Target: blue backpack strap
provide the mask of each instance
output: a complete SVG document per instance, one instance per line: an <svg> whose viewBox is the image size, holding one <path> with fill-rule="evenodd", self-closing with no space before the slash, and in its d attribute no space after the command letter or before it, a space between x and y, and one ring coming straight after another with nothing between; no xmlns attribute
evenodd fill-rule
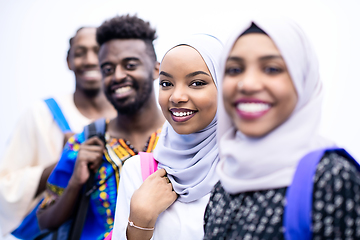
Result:
<svg viewBox="0 0 360 240"><path fill-rule="evenodd" d="M44 100L51 112L55 120L63 133L70 132L71 132L70 126L69 125L59 106L55 100L56 99L50 98L45 100Z"/></svg>
<svg viewBox="0 0 360 240"><path fill-rule="evenodd" d="M316 172L318 164L326 152L331 151L335 151L340 155L353 162L360 171L360 166L354 158L343 149L337 148L333 148L331 149L321 149L308 154L301 159L297 167L292 183L288 188L286 195L287 204L286 205L284 211L283 225L285 229L285 239L290 240L308 240L312 239L311 224L312 226L312 206L313 184L314 186L313 178Z"/></svg>

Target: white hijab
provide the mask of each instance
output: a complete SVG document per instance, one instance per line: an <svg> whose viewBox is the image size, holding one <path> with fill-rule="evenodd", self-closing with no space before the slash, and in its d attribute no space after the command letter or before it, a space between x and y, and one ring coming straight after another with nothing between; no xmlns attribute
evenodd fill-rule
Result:
<svg viewBox="0 0 360 240"><path fill-rule="evenodd" d="M159 168L165 168L168 177L173 185L174 191L179 195L178 200L182 202L189 202L194 201L208 194L219 179L216 173L216 166L219 160L216 132L217 120L217 116L215 116L211 123L204 129L198 132L186 135L181 135L175 132L171 125L167 121L164 125L156 147L154 151L154 157L159 163ZM199 52L206 64L214 81L216 86L219 72L219 61L223 46L219 40L212 36L204 34L196 34L174 46L185 45L191 46Z"/></svg>
<svg viewBox="0 0 360 240"><path fill-rule="evenodd" d="M271 189L285 187L290 185L299 160L310 151L325 147L334 146L334 144L318 135L318 126L320 121L322 98L323 93L322 84L319 78L319 72L317 58L311 45L301 28L292 20L284 18L268 18L249 21L237 29L236 33L230 38L225 48L221 61L223 73L227 58L234 44L239 37L253 22L271 38L279 50L286 64L298 95L298 102L291 116L283 123L264 137L258 138L249 138L236 129L224 109L221 80L219 81L218 114L218 134L220 150L220 161L217 170L222 185L226 191L233 194L242 192Z"/></svg>

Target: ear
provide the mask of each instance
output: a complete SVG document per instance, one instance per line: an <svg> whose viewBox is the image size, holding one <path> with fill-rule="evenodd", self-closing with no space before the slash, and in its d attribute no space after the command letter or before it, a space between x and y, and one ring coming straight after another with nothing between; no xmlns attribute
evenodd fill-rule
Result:
<svg viewBox="0 0 360 240"><path fill-rule="evenodd" d="M153 80L156 80L159 76L159 71L160 63L156 61L153 72Z"/></svg>
<svg viewBox="0 0 360 240"><path fill-rule="evenodd" d="M69 54L68 54L66 59L69 71L70 70L72 70L70 64L69 58Z"/></svg>

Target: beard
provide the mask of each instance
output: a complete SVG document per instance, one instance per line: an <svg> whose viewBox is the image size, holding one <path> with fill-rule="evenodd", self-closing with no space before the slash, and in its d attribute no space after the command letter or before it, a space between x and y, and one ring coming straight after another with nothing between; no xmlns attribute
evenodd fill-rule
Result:
<svg viewBox="0 0 360 240"><path fill-rule="evenodd" d="M83 89L83 91L86 97L91 98L93 98L99 95L101 90L100 88L95 88L93 89Z"/></svg>
<svg viewBox="0 0 360 240"><path fill-rule="evenodd" d="M144 105L149 99L153 90L153 84L152 75L147 79L148 80L143 82L141 88L140 87L138 82L134 80L132 80L134 90L135 90L136 94L135 98L120 100L122 101L117 101L117 100L111 97L112 90L111 89L112 85L110 85L106 88L105 93L106 96L109 101L114 107L117 111L118 114L123 115L134 115L138 113L138 112Z"/></svg>

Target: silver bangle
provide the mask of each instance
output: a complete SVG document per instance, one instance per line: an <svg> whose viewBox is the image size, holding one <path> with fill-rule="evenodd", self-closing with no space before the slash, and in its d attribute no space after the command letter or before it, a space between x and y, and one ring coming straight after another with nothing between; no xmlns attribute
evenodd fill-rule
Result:
<svg viewBox="0 0 360 240"><path fill-rule="evenodd" d="M128 220L128 224L132 227L136 228L141 230L150 231L154 230L154 226L153 228L146 228L140 227L135 225L132 221Z"/></svg>

